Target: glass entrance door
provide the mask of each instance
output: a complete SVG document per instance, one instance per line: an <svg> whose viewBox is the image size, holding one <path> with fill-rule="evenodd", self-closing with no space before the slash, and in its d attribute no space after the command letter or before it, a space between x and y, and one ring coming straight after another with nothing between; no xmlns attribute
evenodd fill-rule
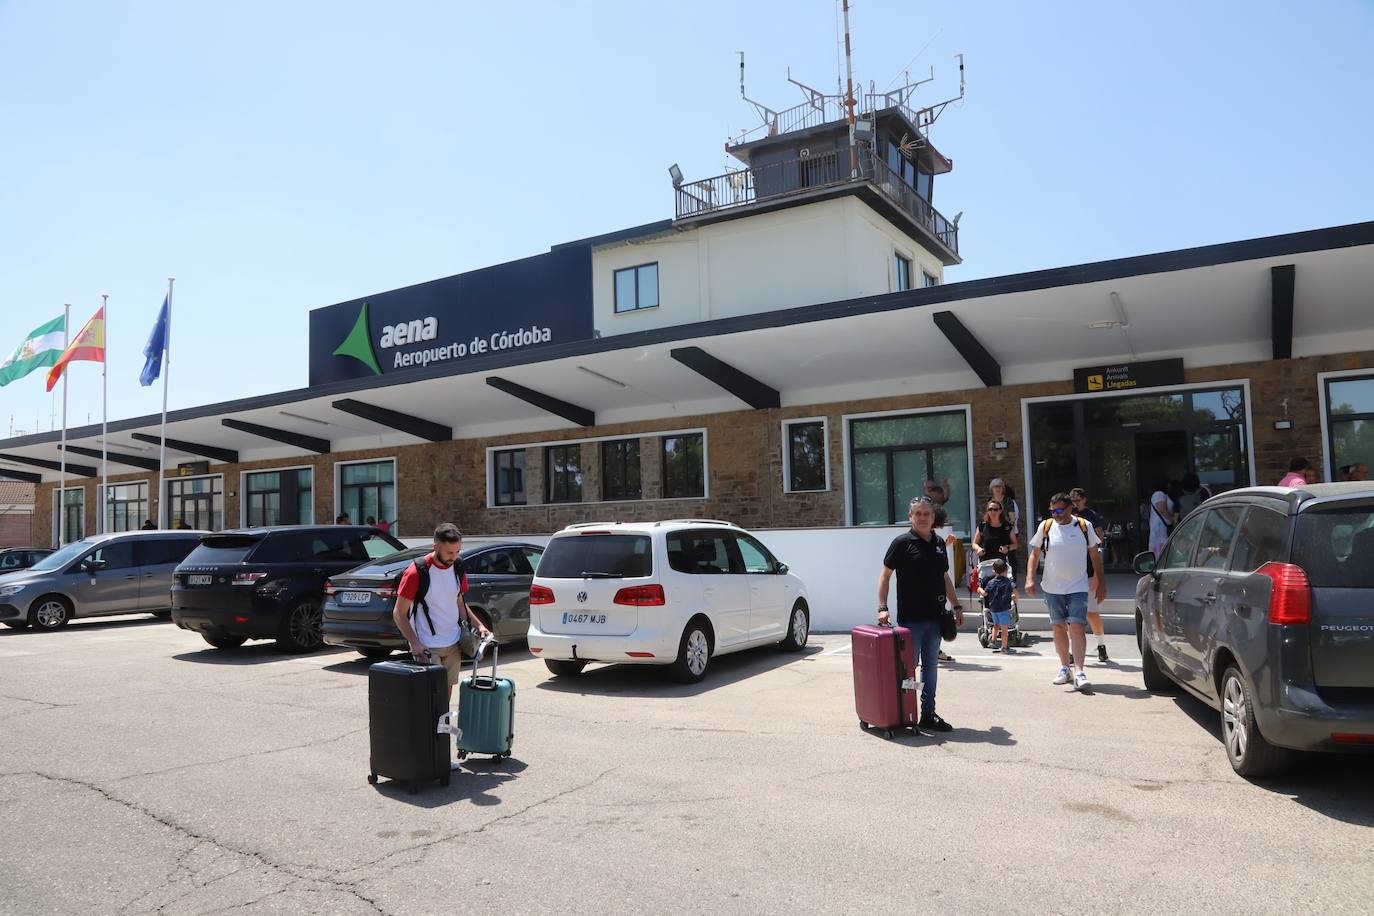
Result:
<svg viewBox="0 0 1374 916"><path fill-rule="evenodd" d="M1110 568L1128 567L1134 554L1137 540L1134 438L1131 434L1116 433L1094 438L1089 442L1088 451L1089 476L1086 486L1092 507L1105 518L1103 562Z"/></svg>

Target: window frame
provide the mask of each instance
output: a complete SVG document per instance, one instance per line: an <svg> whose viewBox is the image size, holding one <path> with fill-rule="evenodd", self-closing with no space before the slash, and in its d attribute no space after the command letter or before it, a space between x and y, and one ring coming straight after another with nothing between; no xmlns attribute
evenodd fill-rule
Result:
<svg viewBox="0 0 1374 916"><path fill-rule="evenodd" d="M86 535L87 522L85 510L85 485L64 487L55 485L52 491L52 531L51 542L57 544L59 549L66 545L59 543L59 513L64 514L68 507L62 498L62 494L73 492L81 493L80 503L73 502L71 508L77 509L81 524L81 530L80 537L73 538L70 527L66 527L62 533L66 535L68 543L83 539Z"/></svg>
<svg viewBox="0 0 1374 916"><path fill-rule="evenodd" d="M921 272L922 276L922 288L933 288L941 285L940 278L922 268Z"/></svg>
<svg viewBox="0 0 1374 916"><path fill-rule="evenodd" d="M208 480L212 482L210 493L212 522L214 511L213 505L215 493L213 481L218 481L219 490L218 494L221 501L219 513L220 528L211 527L202 530L223 531L225 522L225 484L223 472L214 474L167 477L164 481L164 491L165 499L161 504L159 513L162 517L160 527L166 530L171 530L173 499L172 489L175 484L192 482L198 480ZM185 499L184 494L176 498Z"/></svg>
<svg viewBox="0 0 1374 916"><path fill-rule="evenodd" d="M1175 570L1185 570L1195 568L1196 556L1201 539L1201 530L1211 510L1207 510L1196 515L1183 522L1171 535L1165 547L1163 554L1158 558L1157 571L1164 572ZM1182 566L1167 566L1167 560L1172 555L1179 534L1186 526L1195 524L1198 530L1197 536L1193 541Z"/></svg>
<svg viewBox="0 0 1374 916"><path fill-rule="evenodd" d="M1368 422L1374 424L1374 413L1356 413L1337 415L1332 414L1331 384L1336 383L1369 380L1374 380L1374 371L1368 368L1317 373L1324 468L1326 481L1335 481L1339 473L1335 451L1335 428L1338 423Z"/></svg>
<svg viewBox="0 0 1374 916"><path fill-rule="evenodd" d="M1290 541L1293 529L1292 519L1276 506L1268 506L1256 504L1251 504L1246 507L1246 511L1241 523L1240 531L1251 530L1251 518L1264 514L1273 516L1281 526L1282 537L1279 545L1278 556L1271 560L1267 560L1249 569L1239 569L1235 568L1236 548L1241 540L1241 535L1236 536L1226 567L1228 572L1242 574L1251 574L1268 562L1286 562L1290 554Z"/></svg>
<svg viewBox="0 0 1374 916"><path fill-rule="evenodd" d="M844 523L846 527L854 527L857 504L857 476L854 469L855 450L852 444L852 428L854 421L894 418L932 414L946 414L963 413L965 441L961 443L927 443L920 448L929 449L959 445L965 449L969 488L967 492L969 516L962 520L969 538L976 527L977 516L974 483L972 409L970 404L964 403L885 411L841 415L842 457L844 476ZM907 519L903 518L888 524L893 525L907 525Z"/></svg>
<svg viewBox="0 0 1374 916"><path fill-rule="evenodd" d="M1217 573L1224 573L1228 571L1239 532L1246 519L1248 506L1241 504L1224 504L1209 507L1205 513L1205 520L1199 532L1199 537L1194 549L1193 564L1195 568ZM1211 546L1204 546L1202 535L1210 530L1212 520L1230 512L1235 512L1234 524L1223 554L1219 550L1213 554Z"/></svg>
<svg viewBox="0 0 1374 916"><path fill-rule="evenodd" d="M708 486L707 445L705 431L660 435L658 445L660 464L660 495L663 500L704 499L708 497ZM669 495L668 490L668 465L667 444L670 439L688 439L695 437L701 438L701 490L700 494L678 495Z"/></svg>
<svg viewBox="0 0 1374 916"><path fill-rule="evenodd" d="M830 492L832 488L829 454L829 433L828 416L786 419L781 423L782 433L781 449L782 453L782 487L785 494ZM820 488L796 489L792 488L791 459L791 427L799 425L814 425L818 423L822 426L824 486Z"/></svg>
<svg viewBox="0 0 1374 916"><path fill-rule="evenodd" d="M116 533L120 531L140 530L143 522L152 518L152 479L142 479L97 484L97 492L100 505L102 533ZM118 515L110 510L114 505L127 506L140 503L142 507L141 515L135 517L142 519L132 528L114 529L112 524ZM141 488L142 497L134 499L118 499L111 503L108 493L114 488L132 487Z"/></svg>
<svg viewBox="0 0 1374 916"><path fill-rule="evenodd" d="M781 562L755 537L746 532L736 531L733 535L736 545L736 550L739 555L742 570L745 574L758 575L777 575ZM768 569L764 572L750 572L743 556L743 544L747 544L752 548L758 551L768 565Z"/></svg>
<svg viewBox="0 0 1374 916"><path fill-rule="evenodd" d="M491 451L488 458L489 478L489 504L494 507L521 506L527 505L529 496L527 471L528 467L527 447L522 446L515 448L504 448ZM515 491L511 491L509 499L503 500L499 481L502 470L499 459L504 456L513 456L518 453L522 458L520 470L521 478L520 491L524 497L518 501L514 499ZM514 470L513 462L510 470Z"/></svg>
<svg viewBox="0 0 1374 916"><path fill-rule="evenodd" d="M911 256L902 250L894 248L892 262L892 279L891 286L893 292L908 291L914 289L913 281L915 262ZM905 268L905 279L901 276Z"/></svg>
<svg viewBox="0 0 1374 916"><path fill-rule="evenodd" d="M661 273L660 264L658 260L625 267L613 269L612 284L612 298L613 314L626 314L659 308L662 302L661 287ZM654 268L656 300L653 305L640 305L640 276L639 272L650 267ZM635 304L630 307L622 308L619 295L619 276L625 273L634 273Z"/></svg>
<svg viewBox="0 0 1374 916"><path fill-rule="evenodd" d="M389 533L396 538L400 512L400 494L398 470L398 462L394 455L374 458L339 461L334 462L333 471L334 498L330 522L340 514L343 504L344 489L343 472L345 467L360 465L390 463L392 467L392 480L390 484L392 488L393 510L396 514L397 519L387 519ZM385 486L382 484L353 484L348 487ZM350 517L350 523L362 524L361 520ZM378 519L379 526L384 520Z"/></svg>
<svg viewBox="0 0 1374 916"><path fill-rule="evenodd" d="M580 504L583 500L585 479L582 464L582 443L555 444L544 447L544 501L546 505ZM561 452L575 448L577 457L576 486L576 498L554 498L557 485L554 467L551 457L554 452ZM557 472L564 475L572 472Z"/></svg>
<svg viewBox="0 0 1374 916"><path fill-rule="evenodd" d="M601 440L599 444L601 482L601 502L616 502L639 501L643 499L642 457L639 437L620 437L613 439ZM626 456L620 456L619 460L621 473L626 483L626 495L608 495L607 483L610 478L608 471L612 454L619 446L631 445L634 453L634 465L638 479L638 489L631 495L628 489L628 474L631 463Z"/></svg>
<svg viewBox="0 0 1374 916"><path fill-rule="evenodd" d="M310 520L296 522L295 524L315 524L315 493L316 469L314 465L293 465L295 466L249 469L240 471L239 479L239 527L267 527L263 525L251 525L249 517L252 492L259 493L283 492L279 489L275 491L270 490L250 491L248 485L249 480L253 475L262 474L310 471ZM293 524L289 522L281 522L281 524Z"/></svg>

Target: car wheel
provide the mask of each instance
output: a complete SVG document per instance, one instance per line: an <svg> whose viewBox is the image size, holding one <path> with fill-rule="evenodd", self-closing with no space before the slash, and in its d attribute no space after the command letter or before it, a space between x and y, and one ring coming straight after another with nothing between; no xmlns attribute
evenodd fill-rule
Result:
<svg viewBox="0 0 1374 916"><path fill-rule="evenodd" d="M357 650L364 658L371 660L383 660L391 656L393 649L385 647L364 647Z"/></svg>
<svg viewBox="0 0 1374 916"><path fill-rule="evenodd" d="M711 641L708 627L700 617L691 621L685 629L681 639L677 658L671 667L672 676L677 680L684 683L697 683L704 677L709 667L711 656Z"/></svg>
<svg viewBox="0 0 1374 916"><path fill-rule="evenodd" d="M57 595L49 595L41 598L33 605L29 613L29 623L42 630L56 630L66 626L72 616L72 607L66 599Z"/></svg>
<svg viewBox="0 0 1374 916"><path fill-rule="evenodd" d="M564 660L545 659L546 667L552 675L560 677L570 677L580 675L588 663L584 661Z"/></svg>
<svg viewBox="0 0 1374 916"><path fill-rule="evenodd" d="M1173 682L1159 665L1158 660L1148 641L1142 639L1140 648L1141 654L1142 679L1145 689L1152 692L1168 692L1173 690L1174 686Z"/></svg>
<svg viewBox="0 0 1374 916"><path fill-rule="evenodd" d="M203 639L210 645L218 649L226 650L239 648L245 642L247 637L243 636L202 634Z"/></svg>
<svg viewBox="0 0 1374 916"><path fill-rule="evenodd" d="M319 648L322 644L322 612L320 603L313 599L307 599L297 603L283 619L277 641L280 648L293 653L306 653Z"/></svg>
<svg viewBox="0 0 1374 916"><path fill-rule="evenodd" d="M806 646L809 636L809 613L804 603L799 601L792 610L786 637L780 643L780 647L785 651L795 652L801 650Z"/></svg>
<svg viewBox="0 0 1374 916"><path fill-rule="evenodd" d="M1222 705L1221 714L1222 736L1231 765L1237 774L1246 777L1262 776L1276 773L1287 767L1292 754L1285 749L1273 746L1262 736L1255 720L1252 694L1249 686L1239 668L1232 665L1223 673L1221 695Z"/></svg>

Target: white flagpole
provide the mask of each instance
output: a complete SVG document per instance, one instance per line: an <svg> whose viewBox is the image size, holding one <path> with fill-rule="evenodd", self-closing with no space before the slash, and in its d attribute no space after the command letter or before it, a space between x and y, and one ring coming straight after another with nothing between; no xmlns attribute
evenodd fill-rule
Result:
<svg viewBox="0 0 1374 916"><path fill-rule="evenodd" d="M108 434L107 415L107 364L109 349L108 327L107 294L102 294L102 319L104 342L102 358L102 439L101 462L101 499L96 509L100 513L98 531L104 534L106 525L106 513L105 508L109 502L107 471L107 438Z"/></svg>
<svg viewBox="0 0 1374 916"><path fill-rule="evenodd" d="M162 364L163 394L161 425L159 440L159 468L157 484L158 488L157 499L160 529L165 524L170 526L171 522L164 507L163 495L166 487L165 476L166 426L168 379L170 372L170 340L172 320L172 298L174 278L168 277L167 308L167 324L164 335Z"/></svg>
<svg viewBox="0 0 1374 916"><path fill-rule="evenodd" d="M62 423L60 455L60 478L58 494L59 529L58 548L64 546L66 539L65 513L66 451L67 409L67 388L68 366L64 366L62 376L63 393L62 400ZM64 304L64 354L70 345L70 304Z"/></svg>

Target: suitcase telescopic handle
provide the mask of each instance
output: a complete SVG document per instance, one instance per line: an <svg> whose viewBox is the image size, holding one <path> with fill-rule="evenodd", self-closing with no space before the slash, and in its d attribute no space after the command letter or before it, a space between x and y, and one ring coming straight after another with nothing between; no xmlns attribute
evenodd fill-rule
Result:
<svg viewBox="0 0 1374 916"><path fill-rule="evenodd" d="M490 649L492 661L491 672L491 677L494 685L497 675L499 647L495 642L493 637L487 637L491 640ZM475 687L480 661L483 654L481 641L479 643L477 649L474 654L472 674L470 679Z"/></svg>

